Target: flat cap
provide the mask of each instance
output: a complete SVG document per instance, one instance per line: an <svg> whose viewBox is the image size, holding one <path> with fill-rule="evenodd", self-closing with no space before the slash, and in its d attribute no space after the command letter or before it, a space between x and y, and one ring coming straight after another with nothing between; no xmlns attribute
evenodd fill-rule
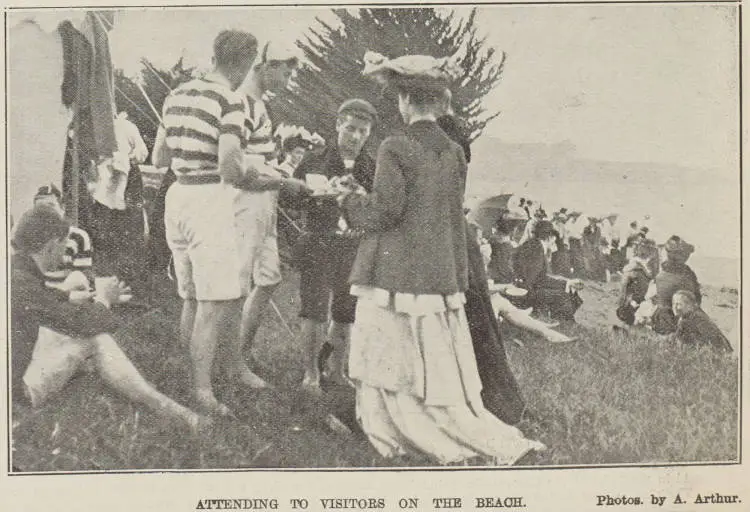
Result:
<svg viewBox="0 0 750 512"><path fill-rule="evenodd" d="M347 113L363 115L370 118L374 124L378 118L376 109L374 108L372 104L365 100L356 98L345 100L338 109L337 114L342 114Z"/></svg>

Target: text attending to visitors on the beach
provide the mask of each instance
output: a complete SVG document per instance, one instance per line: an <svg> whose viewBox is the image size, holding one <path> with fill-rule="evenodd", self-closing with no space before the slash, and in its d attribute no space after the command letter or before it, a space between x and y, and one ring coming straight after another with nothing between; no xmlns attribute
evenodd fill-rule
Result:
<svg viewBox="0 0 750 512"><path fill-rule="evenodd" d="M373 497L339 497L312 499L296 498L287 500L271 499L200 499L195 510L295 510L299 511L358 510L412 510L435 509L459 509L468 508L472 509L493 508L526 508L524 497L516 496L507 497L483 497L470 500L458 497L442 497L426 498L408 497L396 499L389 499Z"/></svg>
<svg viewBox="0 0 750 512"><path fill-rule="evenodd" d="M280 499L272 498L208 498L199 500L194 510L253 510L257 511L272 510L309 511L321 512L335 510L355 510L359 511L390 510L406 510L411 511L449 509L475 510L480 509L534 509L533 504L527 506L527 498L520 496L487 496L470 498L452 497L431 497L427 498L407 497L392 499L373 497L336 497L309 499L305 498ZM665 506L685 505L737 505L742 503L740 496L732 494L724 494L713 492L685 496L678 494L671 496L661 496L653 494L643 496L609 495L610 494L592 496L591 505L597 507L632 507L657 508ZM689 506L684 510L696 510Z"/></svg>

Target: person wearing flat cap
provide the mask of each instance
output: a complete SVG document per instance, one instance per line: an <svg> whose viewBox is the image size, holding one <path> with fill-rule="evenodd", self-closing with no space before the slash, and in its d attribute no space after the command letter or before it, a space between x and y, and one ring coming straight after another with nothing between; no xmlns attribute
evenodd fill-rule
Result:
<svg viewBox="0 0 750 512"><path fill-rule="evenodd" d="M463 149L446 135L436 122L445 111L445 89L460 72L452 60L413 55L390 60L369 52L365 56L365 73L381 81L397 92L400 113L407 126L402 134L386 138L379 147L372 193L363 195L344 190L339 200L351 226L364 232L350 279L352 294L357 297L356 315L351 338L349 376L355 384L359 423L374 447L386 458L414 452L443 464L454 463L479 456L501 465L513 463L530 451L543 449L543 444L526 439L519 430L499 420L484 407L477 364L464 307L468 281L467 229L462 206L467 166Z"/></svg>
<svg viewBox="0 0 750 512"><path fill-rule="evenodd" d="M666 242L663 248L666 254L666 260L662 263L660 272L655 276L654 281L656 289L656 295L653 300L656 306L652 319L652 329L659 334L669 334L675 332L678 324L672 308L672 297L679 290L684 290L692 293L699 307L701 303L701 290L696 274L687 264L687 260L694 251L694 247L676 235L672 235Z"/></svg>
<svg viewBox="0 0 750 512"><path fill-rule="evenodd" d="M324 197L309 197L301 205L306 233L297 241L295 263L301 274L300 290L302 329L302 341L306 351L306 359L303 386L317 393L320 388L320 366L325 366L326 352L330 355L330 376L332 381L341 383L346 381L346 360L351 328L355 316L356 299L349 292L348 280L356 254L359 238L339 228L341 213L336 202ZM310 174L323 175L328 179L350 175L367 191L371 191L375 172L375 162L364 148L377 120L377 112L371 104L363 99L353 98L343 102L337 110L336 137L319 152L308 152L293 175L304 180ZM326 336L324 328L331 318L327 349L321 356Z"/></svg>
<svg viewBox="0 0 750 512"><path fill-rule="evenodd" d="M294 196L308 192L303 181L283 176L271 160L277 155L277 145L273 138L274 128L267 107L266 99L269 93L273 94L285 89L296 71L299 61L295 47L268 42L261 49L256 60L240 90L246 101L245 129L247 138L244 153L244 166L253 169L268 180L260 183L256 189L238 192L234 200L234 213L240 259L240 284L243 298L238 353L251 347L266 308L282 279L278 245L278 218L277 209L280 192ZM263 388L269 385L242 361L235 358L234 373L240 382L251 388Z"/></svg>

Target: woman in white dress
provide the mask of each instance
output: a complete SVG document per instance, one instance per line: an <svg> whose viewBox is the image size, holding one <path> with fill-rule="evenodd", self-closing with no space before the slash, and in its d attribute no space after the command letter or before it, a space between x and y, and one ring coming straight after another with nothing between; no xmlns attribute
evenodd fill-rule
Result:
<svg viewBox="0 0 750 512"><path fill-rule="evenodd" d="M463 209L466 163L462 149L445 135L435 121L444 110L445 92L452 74L449 61L425 56L406 56L390 61L376 54L367 54L365 73L381 79L398 92L400 112L407 126L402 135L387 138L379 148L373 193L367 195L346 193L339 199L351 226L364 232L350 281L358 302L352 334L349 373L356 386L357 416L371 443L385 458L412 453L429 456L441 464L460 462L480 455L500 464L512 464L531 450L543 450L543 444L526 439L518 429L502 422L484 408L480 395L481 385L463 304L468 283L466 237Z"/></svg>

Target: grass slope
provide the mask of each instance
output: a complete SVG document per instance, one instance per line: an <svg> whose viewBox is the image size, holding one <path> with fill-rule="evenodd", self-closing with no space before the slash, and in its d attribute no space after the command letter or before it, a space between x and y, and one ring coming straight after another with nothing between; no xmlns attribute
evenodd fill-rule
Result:
<svg viewBox="0 0 750 512"><path fill-rule="evenodd" d="M505 327L505 347L531 414L518 426L528 435L543 441L550 450L524 463L544 465L571 465L716 461L736 461L738 450L738 361L736 355L720 356L708 351L685 350L644 331L622 336L607 329L607 320L616 298L615 285L590 285L584 293L585 304L579 314L580 324L572 328L579 339L577 343L555 345ZM325 419L330 410L352 423L353 397L349 390L332 389L319 401L300 392L302 348L270 311L252 351L257 371L277 386L271 391L241 391L218 384L219 394L240 413L238 420L219 423L210 435L197 440L159 421L154 415L112 394L93 376L78 377L57 399L39 411L14 408L13 465L20 471L45 471L278 467L349 467L430 465L430 461L405 458L393 462L380 458L363 437L334 430ZM188 358L176 345L175 325L180 306L164 286L162 307L137 318L122 336L122 345L148 379L178 401L190 404ZM708 289L705 307L725 332L736 332L738 299L736 291ZM298 306L297 281L290 275L275 295L275 302L296 332Z"/></svg>

